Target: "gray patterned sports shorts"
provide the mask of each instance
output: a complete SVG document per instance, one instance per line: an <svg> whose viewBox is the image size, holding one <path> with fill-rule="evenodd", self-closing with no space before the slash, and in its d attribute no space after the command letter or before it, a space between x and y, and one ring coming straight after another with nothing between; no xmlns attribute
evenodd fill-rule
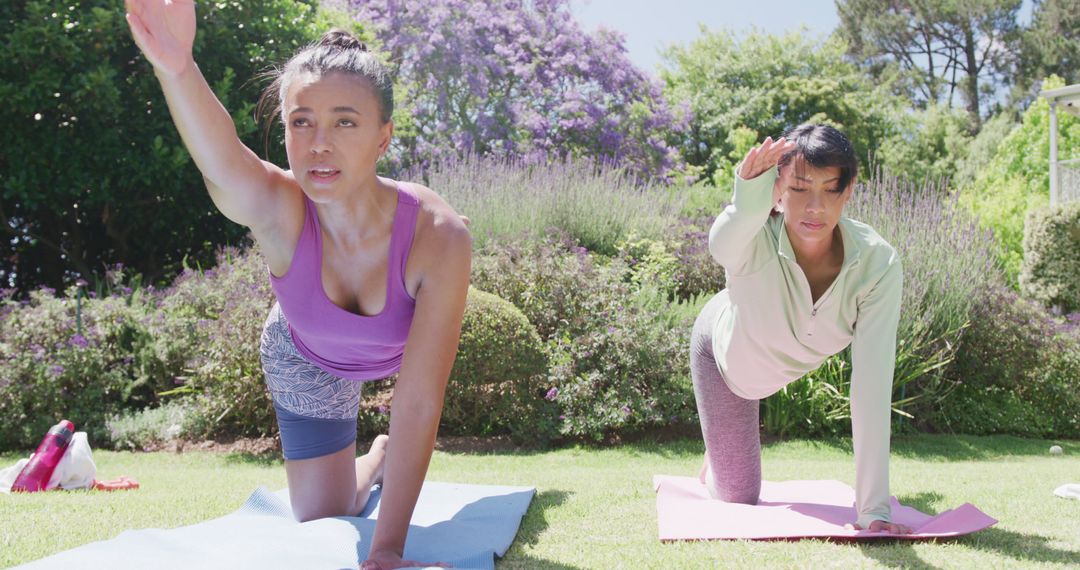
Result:
<svg viewBox="0 0 1080 570"><path fill-rule="evenodd" d="M287 460L309 459L340 451L355 441L362 382L344 379L328 373L306 359L295 347L287 321L279 305L275 303L265 323L260 344L261 360L267 386L272 398L278 421L284 455Z"/></svg>

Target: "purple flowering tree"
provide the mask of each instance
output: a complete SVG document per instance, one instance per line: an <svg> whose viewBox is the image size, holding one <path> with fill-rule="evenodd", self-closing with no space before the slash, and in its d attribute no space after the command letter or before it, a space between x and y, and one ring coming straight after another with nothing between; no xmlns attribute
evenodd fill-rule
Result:
<svg viewBox="0 0 1080 570"><path fill-rule="evenodd" d="M395 114L397 142L391 159L399 169L471 154L512 156L538 160L575 155L625 166L637 174L668 180L684 170L685 163L672 143L688 122L688 112L674 110L665 102L660 84L633 66L627 57L621 34L604 29L592 35L582 30L571 14L569 0L350 0L357 17L375 27L378 38L398 68L398 110Z"/></svg>

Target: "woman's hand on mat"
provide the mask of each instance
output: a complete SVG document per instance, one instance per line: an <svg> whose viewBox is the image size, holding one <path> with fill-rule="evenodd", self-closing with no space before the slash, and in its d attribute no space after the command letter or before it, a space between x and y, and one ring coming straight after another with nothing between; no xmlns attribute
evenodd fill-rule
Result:
<svg viewBox="0 0 1080 570"><path fill-rule="evenodd" d="M370 553L368 559L361 564L360 570L393 570L398 568L417 567L428 567L432 566L446 568L451 568L450 564L440 563L429 564L411 560L403 560L401 556L394 552L388 551L378 551Z"/></svg>
<svg viewBox="0 0 1080 570"><path fill-rule="evenodd" d="M196 28L195 4L193 0L125 0L126 18L136 43L146 58L157 70L172 75L180 74L188 65L192 58L192 49Z"/></svg>
<svg viewBox="0 0 1080 570"><path fill-rule="evenodd" d="M869 530L871 532L885 532L895 534L912 534L912 529L903 524L887 522L879 520L875 520L870 523ZM845 526L852 530L863 530L861 526L857 524L852 523Z"/></svg>
<svg viewBox="0 0 1080 570"><path fill-rule="evenodd" d="M771 137L767 137L760 146L752 147L743 160L739 170L739 176L745 180L753 179L775 166L783 155L795 148L795 143L788 141L782 137L774 141Z"/></svg>

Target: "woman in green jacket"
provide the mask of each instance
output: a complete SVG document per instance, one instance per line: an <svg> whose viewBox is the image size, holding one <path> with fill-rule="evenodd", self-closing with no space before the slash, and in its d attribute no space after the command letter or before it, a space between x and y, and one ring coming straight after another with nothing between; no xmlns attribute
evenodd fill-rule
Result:
<svg viewBox="0 0 1080 570"><path fill-rule="evenodd" d="M691 343L691 370L706 449L701 479L715 499L751 504L757 503L761 482L758 402L818 367L825 359L852 345L851 407L856 473L856 517L851 528L904 533L910 529L891 522L888 474L891 394L902 285L902 268L896 250L866 224L843 217L843 208L853 193L858 165L850 141L839 131L826 125L800 125L775 142L770 138L749 151L737 170L733 201L717 218L708 236L710 253L725 269L728 286L708 303L695 323Z"/></svg>

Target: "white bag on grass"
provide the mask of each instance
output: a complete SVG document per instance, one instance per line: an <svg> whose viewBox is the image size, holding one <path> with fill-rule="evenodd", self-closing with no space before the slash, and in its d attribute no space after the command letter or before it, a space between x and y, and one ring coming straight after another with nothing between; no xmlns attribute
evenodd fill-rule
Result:
<svg viewBox="0 0 1080 570"><path fill-rule="evenodd" d="M1065 498L1080 499L1080 484L1064 484L1055 489L1054 494L1060 497Z"/></svg>
<svg viewBox="0 0 1080 570"><path fill-rule="evenodd" d="M92 487L96 477L96 466L93 460L91 449L88 443L86 432L76 432L55 469L46 487L49 491L57 488L68 489L87 489ZM29 462L29 458L20 460L14 465L0 471L0 492L9 493L12 485L25 465Z"/></svg>

